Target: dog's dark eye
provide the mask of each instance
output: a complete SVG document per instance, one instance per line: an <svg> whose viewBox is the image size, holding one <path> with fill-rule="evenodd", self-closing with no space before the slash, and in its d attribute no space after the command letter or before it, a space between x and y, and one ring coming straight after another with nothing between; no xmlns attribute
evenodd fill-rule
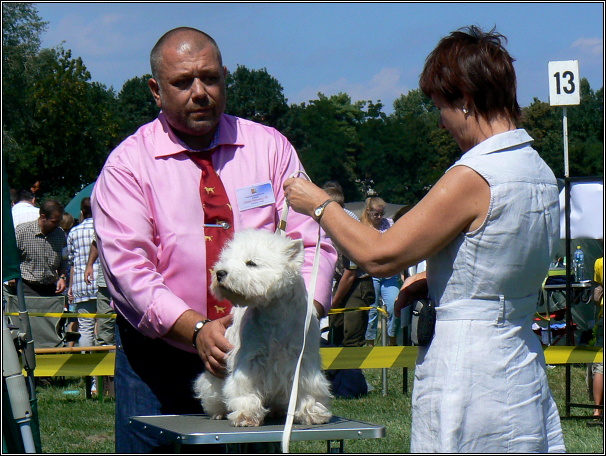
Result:
<svg viewBox="0 0 606 456"><path fill-rule="evenodd" d="M244 263L248 266L252 267L256 267L257 265L254 261L250 260L249 260Z"/></svg>

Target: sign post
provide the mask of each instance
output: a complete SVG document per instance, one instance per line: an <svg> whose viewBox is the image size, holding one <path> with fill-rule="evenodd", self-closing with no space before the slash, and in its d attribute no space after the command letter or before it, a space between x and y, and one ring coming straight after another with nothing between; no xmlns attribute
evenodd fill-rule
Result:
<svg viewBox="0 0 606 456"><path fill-rule="evenodd" d="M565 178L569 178L568 141L567 114L567 105L580 105L580 86L579 67L577 59L568 61L553 61L548 63L549 79L549 88L550 106L563 106L563 130L564 152L564 169Z"/></svg>
<svg viewBox="0 0 606 456"><path fill-rule="evenodd" d="M580 104L580 87L579 68L577 59L569 61L554 61L548 63L550 94L550 106L563 106L563 125L565 192L565 219L566 241L566 337L567 345L574 345L574 334L572 328L571 297L572 289L570 276L571 272L571 251L570 244L571 240L570 219L570 184L568 150L567 106ZM570 418L571 400L571 372L570 365L566 365L566 416Z"/></svg>

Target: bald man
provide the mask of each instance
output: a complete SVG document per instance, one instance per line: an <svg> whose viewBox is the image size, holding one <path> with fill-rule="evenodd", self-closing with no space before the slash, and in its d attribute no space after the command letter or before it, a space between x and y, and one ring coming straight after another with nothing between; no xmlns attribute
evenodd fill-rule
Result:
<svg viewBox="0 0 606 456"><path fill-rule="evenodd" d="M161 112L156 120L143 126L111 153L97 181L93 194L93 215L100 257L113 305L117 312L116 333L117 352L115 377L116 399L116 451L120 453L167 451L162 441L136 432L128 424L129 416L146 415L203 413L200 402L193 397L190 384L205 369L219 377L225 376L225 355L231 348L224 335L232 320L226 308L208 304L208 282L205 243L217 235L217 223L206 223L200 190L208 187L197 156L209 157L224 189L234 231L253 228L275 231L284 202L283 183L289 176L303 168L292 145L275 129L225 114L227 69L223 65L219 47L209 35L195 29L180 27L165 34L153 48L150 58L152 77L149 81L150 90ZM314 297L320 318L330 309L331 281L337 254L330 241L322 233L320 271ZM303 274L309 284L318 232L317 222L308 216L290 214L287 223L287 236L304 239L306 255ZM219 315L208 315L214 308Z"/></svg>

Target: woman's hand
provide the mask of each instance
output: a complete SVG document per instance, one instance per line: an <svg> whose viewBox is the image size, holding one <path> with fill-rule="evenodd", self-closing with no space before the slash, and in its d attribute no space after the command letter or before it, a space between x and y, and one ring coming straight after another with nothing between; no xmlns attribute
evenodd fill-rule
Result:
<svg viewBox="0 0 606 456"><path fill-rule="evenodd" d="M283 183L284 193L287 201L291 208L298 212L312 217L314 209L330 198L327 193L308 180L303 178L289 178Z"/></svg>

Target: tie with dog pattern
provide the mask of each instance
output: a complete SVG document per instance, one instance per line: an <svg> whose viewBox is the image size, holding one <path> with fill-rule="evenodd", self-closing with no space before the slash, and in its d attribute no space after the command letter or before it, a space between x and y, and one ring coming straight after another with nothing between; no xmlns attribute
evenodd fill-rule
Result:
<svg viewBox="0 0 606 456"><path fill-rule="evenodd" d="M206 249L207 289L207 318L213 320L228 315L231 309L231 303L226 300L220 301L212 295L210 288L212 277L212 268L216 262L222 249L227 241L233 237L234 230L233 225L233 212L227 194L219 176L213 166L212 161L212 151L208 152L188 153L189 157L200 166L202 173L200 183L200 194L204 215L204 236Z"/></svg>

